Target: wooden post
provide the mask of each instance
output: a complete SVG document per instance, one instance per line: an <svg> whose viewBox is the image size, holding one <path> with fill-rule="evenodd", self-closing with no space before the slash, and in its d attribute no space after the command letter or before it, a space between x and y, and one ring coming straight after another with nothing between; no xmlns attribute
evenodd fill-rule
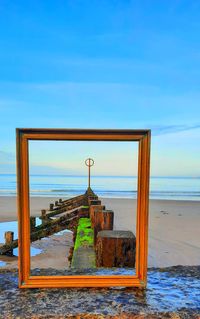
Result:
<svg viewBox="0 0 200 319"><path fill-rule="evenodd" d="M31 216L30 219L30 230L33 231L35 229L36 225L36 217Z"/></svg>
<svg viewBox="0 0 200 319"><path fill-rule="evenodd" d="M98 196L88 196L88 201L91 200L98 200Z"/></svg>
<svg viewBox="0 0 200 319"><path fill-rule="evenodd" d="M48 220L46 213L46 210L42 209L44 210L41 210L41 214L42 222L43 225L46 224L46 223Z"/></svg>
<svg viewBox="0 0 200 319"><path fill-rule="evenodd" d="M46 217L46 210L42 209L44 210L41 210L41 215L42 219L46 219L47 215Z"/></svg>
<svg viewBox="0 0 200 319"><path fill-rule="evenodd" d="M94 213L94 243L96 244L97 235L99 231L106 230L111 230L113 229L114 219L114 212L111 210L99 210L95 212Z"/></svg>
<svg viewBox="0 0 200 319"><path fill-rule="evenodd" d="M86 217L84 218L89 218L89 206L85 206L81 207L78 211L78 216L79 218Z"/></svg>
<svg viewBox="0 0 200 319"><path fill-rule="evenodd" d="M60 203L62 203L62 199L60 197L59 202Z"/></svg>
<svg viewBox="0 0 200 319"><path fill-rule="evenodd" d="M58 201L55 201L55 206L58 206Z"/></svg>
<svg viewBox="0 0 200 319"><path fill-rule="evenodd" d="M131 231L100 231L97 236L96 251L96 263L97 267L128 267L135 268L135 257L136 239L134 235Z"/></svg>
<svg viewBox="0 0 200 319"><path fill-rule="evenodd" d="M92 228L94 228L94 212L105 210L105 206L103 205L91 205L89 208L89 213L91 221Z"/></svg>
<svg viewBox="0 0 200 319"><path fill-rule="evenodd" d="M14 237L14 232L11 231L7 231L7 233L6 231L4 235L5 239L5 245L9 245L12 244ZM5 253L7 254L5 255L12 256L13 256L13 249L11 249Z"/></svg>
<svg viewBox="0 0 200 319"><path fill-rule="evenodd" d="M89 206L94 205L101 205L101 201L99 200L88 200L88 204Z"/></svg>
<svg viewBox="0 0 200 319"><path fill-rule="evenodd" d="M50 211L53 210L54 204L50 204L50 205L49 208L50 206Z"/></svg>

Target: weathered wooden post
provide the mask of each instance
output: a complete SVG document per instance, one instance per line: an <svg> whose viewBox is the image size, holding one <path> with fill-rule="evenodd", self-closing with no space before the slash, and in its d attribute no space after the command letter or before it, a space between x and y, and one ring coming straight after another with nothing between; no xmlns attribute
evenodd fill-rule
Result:
<svg viewBox="0 0 200 319"><path fill-rule="evenodd" d="M41 211L41 216L44 220L47 216L46 215L46 211L47 210L43 209Z"/></svg>
<svg viewBox="0 0 200 319"><path fill-rule="evenodd" d="M82 207L78 210L78 214L79 218L85 217L86 218L90 217L89 216L89 207L88 206L84 206Z"/></svg>
<svg viewBox="0 0 200 319"><path fill-rule="evenodd" d="M91 221L92 228L94 228L94 212L105 210L105 206L103 205L91 205L89 208L89 213Z"/></svg>
<svg viewBox="0 0 200 319"><path fill-rule="evenodd" d="M10 231L7 231L7 233L6 231L4 235L5 239L5 245L11 245L13 241L14 237L14 232ZM13 249L11 249L5 253L7 254L5 255L12 256L13 256Z"/></svg>
<svg viewBox="0 0 200 319"><path fill-rule="evenodd" d="M60 203L62 203L62 199L60 197L59 202Z"/></svg>
<svg viewBox="0 0 200 319"><path fill-rule="evenodd" d="M49 209L50 211L53 210L54 204L51 203L49 206Z"/></svg>
<svg viewBox="0 0 200 319"><path fill-rule="evenodd" d="M36 225L36 217L31 216L30 219L30 230L33 231L35 229Z"/></svg>
<svg viewBox="0 0 200 319"><path fill-rule="evenodd" d="M111 230L113 229L114 219L114 212L111 210L99 210L95 212L94 213L94 243L96 244L97 235L99 231L106 230Z"/></svg>
<svg viewBox="0 0 200 319"><path fill-rule="evenodd" d="M58 201L55 201L55 206L58 206Z"/></svg>
<svg viewBox="0 0 200 319"><path fill-rule="evenodd" d="M46 210L42 209L44 210L41 210L41 214L42 224L44 225L47 221L48 219L46 214Z"/></svg>
<svg viewBox="0 0 200 319"><path fill-rule="evenodd" d="M96 263L97 267L128 267L135 268L135 257L136 239L134 235L131 231L109 231L100 231L97 236L96 249Z"/></svg>
<svg viewBox="0 0 200 319"><path fill-rule="evenodd" d="M89 206L94 205L101 205L101 200L88 200L88 204Z"/></svg>
<svg viewBox="0 0 200 319"><path fill-rule="evenodd" d="M96 196L88 196L88 201L91 200L98 200L98 196L94 195Z"/></svg>

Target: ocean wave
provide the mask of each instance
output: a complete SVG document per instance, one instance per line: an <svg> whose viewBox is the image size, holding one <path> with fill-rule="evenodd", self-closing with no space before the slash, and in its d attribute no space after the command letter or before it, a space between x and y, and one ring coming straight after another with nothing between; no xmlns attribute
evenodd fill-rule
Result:
<svg viewBox="0 0 200 319"><path fill-rule="evenodd" d="M85 193L87 186L86 182L87 182L86 176L79 176L47 175L48 179L41 175L34 176L30 176L30 196L37 197L35 196L54 197L63 197L68 198ZM196 178L188 178L180 177L182 178L170 177L151 177L150 186L150 198L155 199L200 200L200 179ZM92 176L92 188L94 192L101 197L120 198L137 198L137 188L136 177L133 181L131 176L122 177L121 176ZM6 176L0 175L0 196L16 196L17 191L16 188L16 176L13 174ZM62 179L58 178L60 176L66 178Z"/></svg>
<svg viewBox="0 0 200 319"><path fill-rule="evenodd" d="M166 196L174 197L178 196L179 197L186 197L184 196L191 197L200 197L200 192L198 191L170 191L152 190L154 191L150 191L150 197L156 197L154 196L163 197L168 197ZM79 188L73 187L75 188L71 188L65 189L66 188L50 189L30 189L30 194L45 194L49 193L58 194L74 194L81 193L81 194L85 192L86 188ZM111 195L115 195L120 194L125 196L129 194L130 195L137 195L137 190L110 190L94 188L94 192L100 195L104 195L106 194ZM16 194L16 189L0 189L0 193L6 194L7 193L12 194Z"/></svg>
<svg viewBox="0 0 200 319"><path fill-rule="evenodd" d="M150 199L182 199L196 199L196 200L200 199L200 192L195 192L167 191L151 191L150 194ZM136 199L137 197L137 192L136 190L132 191L126 190L110 190L94 189L94 192L100 196L100 197L121 198L132 198ZM52 193L53 195L54 196L61 196L61 195L71 197L75 195L83 194L85 191L85 189L67 189L69 190L63 189L52 189L54 190L49 190L47 191L43 190L30 192L32 196L40 195L38 196L44 195L48 195L49 197Z"/></svg>

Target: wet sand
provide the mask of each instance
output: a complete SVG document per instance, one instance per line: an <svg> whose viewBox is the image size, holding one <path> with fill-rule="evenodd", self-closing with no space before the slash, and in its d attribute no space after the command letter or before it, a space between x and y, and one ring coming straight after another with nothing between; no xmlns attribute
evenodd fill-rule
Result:
<svg viewBox="0 0 200 319"><path fill-rule="evenodd" d="M198 265L200 262L200 243L199 236L200 214L200 202L191 201L151 200L150 203L149 226L149 258L148 267L164 267L176 265ZM113 199L103 198L102 202L108 209L112 209L115 214L114 228L122 230L132 230L135 234L136 214L136 201L129 199ZM70 234L66 235L67 243L65 248L63 245L63 238L59 242L58 237L55 247L45 251L42 254L32 257L41 267L44 259L48 267L53 267L55 261L59 268L66 267L66 253L71 243ZM16 197L0 197L0 221L9 221L17 219L16 206ZM40 216L40 210L49 208L49 203L53 203L57 198L35 197L31 199L31 216ZM64 260L62 260L63 253L65 256ZM41 244L42 240L37 242ZM36 243L33 245L40 245Z"/></svg>

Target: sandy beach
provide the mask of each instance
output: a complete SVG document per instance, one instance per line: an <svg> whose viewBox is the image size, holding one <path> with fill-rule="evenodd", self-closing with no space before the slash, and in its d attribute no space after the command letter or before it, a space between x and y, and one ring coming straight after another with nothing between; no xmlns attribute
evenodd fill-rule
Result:
<svg viewBox="0 0 200 319"><path fill-rule="evenodd" d="M196 201L156 200L150 200L149 227L149 257L148 267L163 267L177 265L198 265L200 262L200 243L199 236L200 214L200 202ZM135 233L136 215L136 201L129 199L102 198L102 202L106 207L106 209L111 209L115 212L114 229L131 230ZM58 236L51 236L51 242L57 243L53 249L49 243L49 249L45 249L42 254L32 257L34 266L42 267L44 261L52 268L55 260L59 260L58 264L58 268L62 268L62 265L67 265L67 260L66 256L72 241L71 234L67 233L66 235L62 235L60 242ZM0 197L0 222L11 221L17 220L16 203L16 197ZM53 203L58 198L40 197L33 197L31 200L31 216L40 216L41 209L48 209L49 203ZM39 247L43 249L41 241L33 243L34 247ZM13 267L17 265L17 261L11 263ZM63 241L63 236L66 236L65 241ZM5 229L7 232L9 229Z"/></svg>

